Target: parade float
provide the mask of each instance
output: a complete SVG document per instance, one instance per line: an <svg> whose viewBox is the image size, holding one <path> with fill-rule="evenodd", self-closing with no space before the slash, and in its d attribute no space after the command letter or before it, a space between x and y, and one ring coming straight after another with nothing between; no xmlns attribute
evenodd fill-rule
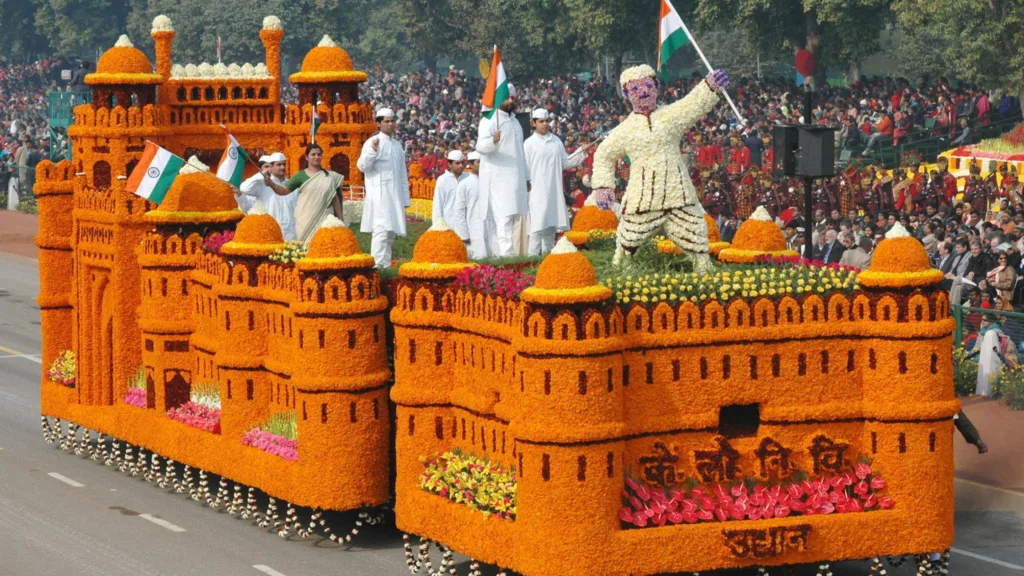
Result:
<svg viewBox="0 0 1024 576"><path fill-rule="evenodd" d="M334 220L302 248L286 245L274 219L258 210L242 215L229 186L204 170L203 159L223 151L223 122L251 154L285 149L296 172L314 112L324 121L319 133L326 164L343 170L373 129L370 106L356 101L361 76L341 49L325 38L290 79L299 84L300 104L280 109L279 94L281 23L269 16L260 35L267 49L267 64L246 67L171 66L172 23L156 18L157 70L125 39L103 56L91 81L97 98L75 110L74 161L38 167L40 305L43 337L42 426L47 441L279 531L349 540L329 531L322 511L365 510L393 503L398 529L421 538L417 553L406 541L409 569L430 571L430 543L443 547L442 570L454 571L453 551L530 576L634 575L864 559L914 554L948 550L953 538L952 418L960 408L953 394L949 300L921 245L895 227L864 272L811 265L786 252L778 228L759 215L742 224L731 247L717 239L713 220L708 223L709 247L721 262L705 273L660 269L598 278L593 262L607 259L617 219L611 210L582 210L572 230L532 274L470 263L464 243L440 221L420 237L393 285L385 286L349 228ZM191 160L159 206L124 191L124 183L149 139ZM681 257L652 243L641 250L665 263ZM268 496L266 513L255 502Z"/></svg>
<svg viewBox="0 0 1024 576"><path fill-rule="evenodd" d="M983 140L977 144L966 146L962 146L942 152L939 156L947 159L949 166L949 171L959 178L968 177L970 164L975 163L980 167L982 176L986 176L997 173L1002 165L1007 165L1008 169L1019 174L1024 172L1024 124L1018 124L1013 129L999 137Z"/></svg>

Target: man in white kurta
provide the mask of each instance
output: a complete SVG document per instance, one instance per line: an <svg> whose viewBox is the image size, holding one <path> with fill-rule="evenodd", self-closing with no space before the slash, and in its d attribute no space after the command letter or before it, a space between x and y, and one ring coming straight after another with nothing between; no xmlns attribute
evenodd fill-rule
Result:
<svg viewBox="0 0 1024 576"><path fill-rule="evenodd" d="M513 235L516 219L527 214L528 209L526 184L528 179L526 164L523 151L523 136L522 129L515 117L515 89L510 83L509 88L510 97L496 110L491 118L481 118L475 150L481 154L480 185L482 199L486 204L487 219L494 222L497 257L509 257L514 255Z"/></svg>
<svg viewBox="0 0 1024 576"><path fill-rule="evenodd" d="M467 223L470 241L468 249L469 255L472 260L482 260L490 257L490 247L493 230L488 226L485 203L481 198L478 173L480 164L480 154L474 151L467 155L468 164L463 179L458 183L457 194L465 198L466 205Z"/></svg>
<svg viewBox="0 0 1024 576"><path fill-rule="evenodd" d="M658 84L654 70L650 66L640 65L624 70L619 79L624 92L634 111L610 133L595 153L592 184L599 198L611 196L615 185L615 165L624 155L630 158L630 177L622 204L622 215L616 236L617 248L613 263L619 264L660 230L684 252L690 255L697 271L707 270L711 264L708 254L708 232L703 210L680 153L680 142L686 130L711 110L719 100L718 91L728 85L728 75L720 70L711 73L683 99L669 105L657 107Z"/></svg>
<svg viewBox="0 0 1024 576"><path fill-rule="evenodd" d="M534 128L534 134L524 142L524 155L527 163L530 185L528 202L529 206L529 256L535 256L548 253L553 249L556 232L570 229L564 194L563 171L580 164L585 156L579 155L571 159L565 150L562 141L549 131L549 115L547 110L538 107L531 115L531 123Z"/></svg>
<svg viewBox="0 0 1024 576"><path fill-rule="evenodd" d="M396 128L394 111L383 107L377 113L375 119L379 132L365 142L356 166L364 175L365 196L360 231L372 234L371 251L377 268L388 268L391 264L392 245L396 236L406 236L405 208L411 205L405 156L401 145L392 138Z"/></svg>
<svg viewBox="0 0 1024 576"><path fill-rule="evenodd" d="M446 155L449 162L448 169L436 180L432 206L432 220L443 220L465 243L470 239L467 221L466 197L458 193L458 184L465 178L464 169L465 156L460 150L453 150Z"/></svg>
<svg viewBox="0 0 1024 576"><path fill-rule="evenodd" d="M246 202L248 211L258 201L262 203L266 210L277 222L281 228L284 241L296 241L296 233L294 215L298 196L298 192L290 192L282 195L273 188L266 185L263 176L265 172L277 186L279 190L284 188L287 159L283 153L278 152L271 155L261 157L260 162L261 171L244 181L239 188ZM240 207L243 201L239 201Z"/></svg>

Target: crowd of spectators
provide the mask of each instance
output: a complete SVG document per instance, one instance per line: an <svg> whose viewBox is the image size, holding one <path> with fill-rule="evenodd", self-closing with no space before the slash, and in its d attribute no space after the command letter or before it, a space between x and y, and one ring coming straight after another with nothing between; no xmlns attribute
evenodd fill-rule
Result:
<svg viewBox="0 0 1024 576"><path fill-rule="evenodd" d="M982 124L1019 113L1019 106L1012 94L991 93L976 85L953 85L944 78L913 87L904 79L880 78L864 80L844 89L826 85L813 96L812 122L837 128L838 147L848 150L855 156L871 154L876 141L898 143L914 131L927 129L950 140L951 145L972 144L970 130L961 122L970 119ZM443 173L445 153L452 148L472 149L480 116L480 98L485 82L452 67L446 72L411 73L399 76L378 68L371 69L369 82L363 87L363 96L377 105L395 109L399 118L398 138L404 145L411 161L421 162L429 178ZM538 106L548 109L554 119L551 130L563 140L568 150L592 141L613 128L630 110L622 95L603 79L585 80L572 74L548 79L516 81L518 110L527 113ZM792 80L741 78L734 89L735 100L748 124L742 126L724 102L689 132L683 146L714 143L725 150L734 136L757 147L759 138L748 138L746 133L768 136L772 125L802 122L803 92ZM701 76L684 77L663 87L662 99L669 103L685 96ZM762 154L752 149L751 156L757 164Z"/></svg>
<svg viewBox="0 0 1024 576"><path fill-rule="evenodd" d="M61 58L49 58L31 63L13 64L0 61L0 151L0 191L7 192L10 179L20 177L20 182L29 183L32 176L30 168L47 154L49 143L48 110L48 93L60 86L60 71L68 66Z"/></svg>

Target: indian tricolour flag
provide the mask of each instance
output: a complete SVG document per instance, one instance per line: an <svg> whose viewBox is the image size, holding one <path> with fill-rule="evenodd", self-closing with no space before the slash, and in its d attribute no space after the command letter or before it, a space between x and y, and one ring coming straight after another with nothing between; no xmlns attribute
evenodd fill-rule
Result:
<svg viewBox="0 0 1024 576"><path fill-rule="evenodd" d="M482 100L482 106L483 116L489 119L493 117L495 110L509 98L509 88L508 82L499 53L498 47L495 45L491 67L486 86Z"/></svg>
<svg viewBox="0 0 1024 576"><path fill-rule="evenodd" d="M233 136L232 136L223 125L220 127L224 128L227 139L227 146L221 158L216 174L218 178L236 187L240 186L243 180L243 173L248 156L244 150Z"/></svg>
<svg viewBox="0 0 1024 576"><path fill-rule="evenodd" d="M688 30L670 0L661 0L659 35L659 51L658 70L660 71L669 60L675 52L692 41Z"/></svg>
<svg viewBox="0 0 1024 576"><path fill-rule="evenodd" d="M146 146L142 156L126 182L126 190L157 204L161 203L164 197L184 163L183 159L151 142L146 142Z"/></svg>

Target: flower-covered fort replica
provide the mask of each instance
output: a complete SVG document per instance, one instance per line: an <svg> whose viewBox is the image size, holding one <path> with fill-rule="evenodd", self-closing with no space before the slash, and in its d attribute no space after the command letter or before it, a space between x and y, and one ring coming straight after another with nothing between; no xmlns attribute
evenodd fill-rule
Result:
<svg viewBox="0 0 1024 576"><path fill-rule="evenodd" d="M642 274L594 265L617 225L614 213L594 208L534 271L470 263L463 241L442 222L433 222L393 281L383 282L349 228L333 220L301 248L286 245L275 220L258 208L242 215L228 185L200 167L181 172L159 207L124 191L124 181L150 139L177 154L212 164L223 150L223 122L251 155L285 148L296 172L314 112L325 122L319 132L327 164L357 184L362 178L348 162L373 130L370 106L357 101L357 84L366 78L327 38L312 50L291 80L299 86L300 105L281 108L279 94L281 23L269 16L261 33L268 62L254 66L171 66L172 24L162 16L154 21L156 68L125 39L103 55L89 82L96 98L75 110L74 163L40 163L37 182L44 370L41 385L44 436L52 443L279 530L281 535L327 530L321 511L377 508L393 503L397 527L422 539L418 557L407 547L410 569L423 569L431 541L444 547L443 566L453 570L452 550L529 576L642 575L922 554L949 549L953 536L952 417L960 410L952 388L952 331L949 300L921 245L896 226L864 271L809 265L786 251L779 229L759 213L741 226L730 247L709 233L709 251L719 261L707 271L680 271L672 247L641 246L666 269ZM265 516L256 506L257 490L270 498ZM289 504L282 523L275 501Z"/></svg>

